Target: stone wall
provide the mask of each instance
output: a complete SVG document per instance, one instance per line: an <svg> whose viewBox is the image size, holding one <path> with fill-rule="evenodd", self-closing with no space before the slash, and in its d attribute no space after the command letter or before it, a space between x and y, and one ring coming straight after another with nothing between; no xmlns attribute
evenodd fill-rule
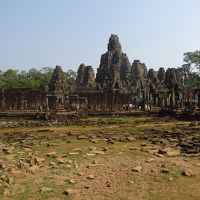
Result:
<svg viewBox="0 0 200 200"><path fill-rule="evenodd" d="M45 112L47 108L46 97L47 93L45 92L40 91L36 91L29 89L19 89L17 90L12 90L0 91L0 110L4 111L7 110L45 110Z"/></svg>

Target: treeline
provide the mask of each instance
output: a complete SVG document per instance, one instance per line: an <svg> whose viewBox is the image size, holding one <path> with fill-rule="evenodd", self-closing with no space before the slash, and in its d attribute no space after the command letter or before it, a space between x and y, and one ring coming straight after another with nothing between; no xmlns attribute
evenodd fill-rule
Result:
<svg viewBox="0 0 200 200"><path fill-rule="evenodd" d="M6 89L25 88L39 89L44 90L48 88L51 81L53 70L53 69L49 67L45 67L40 70L33 68L28 71L23 71L25 70L20 71L11 69L8 69L6 72L0 71L0 90ZM64 73L64 75L67 83L71 85L75 83L77 74L72 70L70 70Z"/></svg>
<svg viewBox="0 0 200 200"><path fill-rule="evenodd" d="M42 89L46 89L48 88L51 81L52 73L53 73L53 69L49 67L45 67L40 70L33 68L28 71L23 71L25 70L20 71L11 69L8 69L6 72L0 71L0 90L5 89L23 88ZM185 64L182 67L183 74L184 78L184 83L186 88L200 88L200 51L196 50L198 51L184 53L184 59L183 59ZM72 70L68 70L68 71L64 73L65 78L67 83L71 85L75 84L77 76L76 72Z"/></svg>

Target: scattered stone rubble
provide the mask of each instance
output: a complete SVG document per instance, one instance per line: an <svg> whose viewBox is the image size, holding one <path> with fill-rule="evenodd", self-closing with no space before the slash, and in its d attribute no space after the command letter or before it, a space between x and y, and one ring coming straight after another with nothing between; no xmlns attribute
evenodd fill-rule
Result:
<svg viewBox="0 0 200 200"><path fill-rule="evenodd" d="M45 172L50 169L58 169L64 167L67 169L76 169L80 170L79 165L73 158L76 156L80 156L84 158L96 158L90 163L86 163L85 168L88 173L84 173L80 171L75 175L83 177L85 181L93 182L99 178L90 171L101 169L105 167L107 163L97 162L96 157L102 157L107 156L112 149L112 144L122 142L126 145L124 147L132 153L139 151L150 156L142 163L136 163L132 166L129 166L130 171L128 173L134 174L145 173L146 166L169 157L190 156L199 156L200 154L199 122L194 122L183 126L179 125L168 131L160 130L153 128L143 132L133 133L123 132L125 133L119 135L115 132L103 131L94 134L92 133L85 133L78 131L70 131L60 134L56 134L49 128L42 128L38 129L39 135L34 135L30 132L25 132L8 133L2 136L1 134L0 152L0 153L4 159L0 160L0 170L1 174L0 179L0 186L3 190L5 195L9 194L15 184L15 177L24 178L28 176L36 176ZM86 153L79 146L75 147L68 152L62 154L53 149L58 147L55 141L66 141L66 146L69 138L78 141L89 141L91 144ZM173 174L173 170L167 165L169 164L160 162L156 167L157 172L163 173L167 176ZM73 187L78 182L78 178L71 177L65 180L72 186L64 191L64 195L72 195L76 192ZM195 171L187 167L184 169L180 169L179 174L183 176L191 177L195 176ZM42 145L45 146L46 150L44 157L38 156L33 147ZM53 189L49 187L42 187L40 192L49 192ZM134 142L139 140L143 141L140 146L133 146ZM106 184L108 188L112 187L112 182L108 181ZM107 142L108 146L99 145L100 142ZM155 173L155 169L148 169L151 173ZM21 155L16 159L13 157L17 154ZM90 185L84 185L87 189L91 187ZM196 167L200 166L197 162L194 166ZM120 155L121 152L115 152Z"/></svg>

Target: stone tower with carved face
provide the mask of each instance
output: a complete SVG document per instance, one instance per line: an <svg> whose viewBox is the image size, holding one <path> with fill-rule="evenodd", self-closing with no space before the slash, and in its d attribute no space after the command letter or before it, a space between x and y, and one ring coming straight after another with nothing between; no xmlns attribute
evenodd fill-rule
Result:
<svg viewBox="0 0 200 200"><path fill-rule="evenodd" d="M110 89L114 88L118 88L129 85L130 81L131 71L131 65L128 58L126 54L122 52L121 47L121 45L119 41L119 37L116 35L112 34L109 40L108 46L107 48L107 52L101 56L100 65L98 69L97 68L96 82L102 87L106 87Z"/></svg>
<svg viewBox="0 0 200 200"><path fill-rule="evenodd" d="M52 75L52 78L50 86L50 90L55 92L56 93L65 93L67 89L66 81L64 77L64 74L62 70L61 66L56 66L56 67Z"/></svg>

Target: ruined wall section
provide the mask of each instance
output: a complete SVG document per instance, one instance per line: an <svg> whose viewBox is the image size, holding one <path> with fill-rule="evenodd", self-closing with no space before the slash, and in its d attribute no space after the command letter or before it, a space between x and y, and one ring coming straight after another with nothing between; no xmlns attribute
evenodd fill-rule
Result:
<svg viewBox="0 0 200 200"><path fill-rule="evenodd" d="M0 110L2 111L11 110L9 111L16 110L35 110L46 111L47 107L47 103L46 99L47 93L42 91L36 91L29 89L15 89L17 90L12 90L0 91Z"/></svg>

